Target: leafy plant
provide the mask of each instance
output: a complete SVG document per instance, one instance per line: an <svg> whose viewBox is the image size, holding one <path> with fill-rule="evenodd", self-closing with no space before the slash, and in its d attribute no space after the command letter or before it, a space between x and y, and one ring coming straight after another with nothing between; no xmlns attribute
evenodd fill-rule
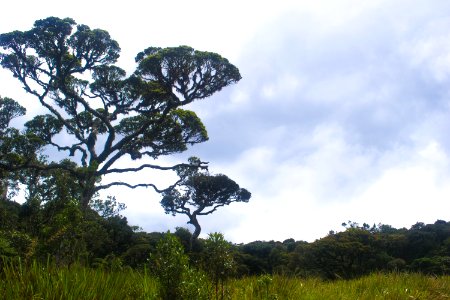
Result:
<svg viewBox="0 0 450 300"><path fill-rule="evenodd" d="M203 262L205 271L209 274L214 284L216 299L218 299L220 293L222 299L223 299L225 290L224 291L224 286L227 279L234 271L236 266L234 261L230 243L225 240L223 234L215 232L217 233L211 233L205 241L204 248Z"/></svg>
<svg viewBox="0 0 450 300"><path fill-rule="evenodd" d="M158 279L160 284L160 294L163 299L171 300L172 299L179 299L182 294L182 287L184 276L188 269L188 258L181 243L174 235L169 232L167 232L159 241L156 247L156 252L150 254L150 264L152 272Z"/></svg>

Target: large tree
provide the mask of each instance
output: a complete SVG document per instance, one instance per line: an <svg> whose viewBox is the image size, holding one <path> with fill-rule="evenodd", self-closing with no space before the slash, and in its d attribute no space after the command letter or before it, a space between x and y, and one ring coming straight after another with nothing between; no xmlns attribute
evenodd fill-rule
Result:
<svg viewBox="0 0 450 300"><path fill-rule="evenodd" d="M26 92L32 95L47 110L46 114L36 116L25 124L26 133L33 135L50 148L66 153L77 164L74 168L69 164L56 161L45 163L25 159L19 162L0 160L0 168L4 170L61 168L69 172L78 179L82 191L81 204L85 209L94 194L100 190L119 185L131 188L141 187L152 187L159 192L163 191L150 182L135 184L124 182L110 182L102 185L99 180L107 174L137 172L145 169L174 170L188 165L164 166L140 162L137 166L126 168L115 167L119 159L128 156L135 161L145 158L156 159L161 156L185 151L188 146L208 140L206 129L195 113L182 107L198 99L207 98L224 87L241 79L239 70L226 59L215 53L197 51L189 47L160 48L150 47L136 56L137 70L128 77L124 70L115 65L120 53L119 45L105 30L91 29L85 25L77 25L73 19L50 17L36 22L30 31L16 31L0 35L0 64L18 79ZM201 162L191 168L205 166Z"/></svg>
<svg viewBox="0 0 450 300"><path fill-rule="evenodd" d="M166 213L174 215L179 214L183 214L187 215L189 219L188 224L192 224L195 229L191 239L191 243L200 236L201 227L198 221L198 216L207 215L213 213L219 208L230 204L234 202L248 202L252 194L248 190L239 187L237 183L225 175L221 174L212 175L207 171L188 170L188 172L179 171L180 180L176 187L172 189L163 192L163 199L160 201Z"/></svg>

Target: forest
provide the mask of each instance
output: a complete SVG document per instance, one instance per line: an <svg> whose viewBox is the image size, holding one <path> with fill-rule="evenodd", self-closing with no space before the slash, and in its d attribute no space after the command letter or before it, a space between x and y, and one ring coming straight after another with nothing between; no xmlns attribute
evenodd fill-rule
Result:
<svg viewBox="0 0 450 300"><path fill-rule="evenodd" d="M98 295L76 294L70 282L78 282L73 274L86 279L77 285L87 293L86 282L96 282L98 275L110 286L100 289L106 299L224 299L230 296L230 284L255 287L256 297L233 294L236 299L290 299L287 295L272 290L272 284L303 286L288 280L304 280L305 284L313 284L342 281L354 284L375 274L410 274L426 281L437 276L443 280L441 286L430 285L438 295L447 295L450 270L450 221L438 220L433 224L416 223L409 228L395 228L385 224L371 225L345 221L341 232L330 231L328 235L313 242L290 240L278 241L256 241L244 244L232 244L220 233L211 233L205 238L200 237L201 227L198 218L235 202L249 202L251 193L224 174L213 174L210 164L192 156L187 162L170 166L158 164L158 158L185 152L190 146L208 141L207 130L196 113L185 108L192 102L207 98L241 79L238 68L216 53L199 51L186 46L167 48L149 47L136 56L137 71L128 76L124 70L115 65L121 49L107 31L76 24L75 20L50 17L36 22L30 31L16 31L0 35L0 64L18 80L24 89L46 113L27 117L27 108L9 97L0 97L0 278L0 291L12 299L42 297L68 298L67 294L43 295L45 290L70 291L70 298L100 299ZM125 189L150 188L161 194L161 204L167 214L185 214L194 228L193 232L181 227L172 232L145 232L136 224L131 224L121 214L126 207L113 196L102 199L101 192L117 185ZM167 187L159 187L153 182L134 183L108 180L109 175L138 173L144 170L152 170L175 173L178 179ZM134 283L123 289L128 295L108 295L105 291L118 289L121 273ZM10 125L17 117L29 118L21 129ZM117 164L125 157L134 163L125 169ZM25 195L23 203L15 201L20 190ZM59 155L64 156L60 161L52 160ZM246 284L252 278L257 281Z"/></svg>
<svg viewBox="0 0 450 300"><path fill-rule="evenodd" d="M348 222L343 232L330 232L327 236L310 243L291 239L280 241L256 241L245 244L234 244L227 242L221 233L211 233L207 239L199 238L190 246L192 234L187 228L178 228L173 233L155 232L146 232L128 224L126 217L114 213L103 216L93 209L83 215L76 203L47 203L41 206L28 203L20 204L10 201L1 201L1 231L0 250L3 257L19 257L25 260L37 260L45 263L49 256L58 265L68 265L78 262L88 266L106 268L131 268L141 270L148 266L150 256L158 252L158 243L167 238L175 238L182 252L186 254L193 266L210 266L208 260L214 247L218 247L230 262L229 276L241 277L251 275L280 274L299 277L317 277L329 280L354 278L380 271L404 271L438 275L450 275L450 222L439 220L432 224L417 223L409 228L396 229L388 225L369 226Z"/></svg>

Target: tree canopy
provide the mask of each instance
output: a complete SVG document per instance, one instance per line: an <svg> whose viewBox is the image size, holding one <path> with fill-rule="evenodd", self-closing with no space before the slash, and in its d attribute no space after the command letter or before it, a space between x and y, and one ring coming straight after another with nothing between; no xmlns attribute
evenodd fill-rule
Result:
<svg viewBox="0 0 450 300"><path fill-rule="evenodd" d="M191 239L194 240L198 237L201 231L201 227L197 219L198 216L207 215L213 213L220 207L228 205L234 202L248 202L251 196L250 192L244 188L240 188L236 182L222 174L211 175L208 171L195 171L186 173L184 172L179 172L181 179L175 188L165 191L161 203L167 213L175 214L183 214L187 215L189 219L188 223L193 225L195 229Z"/></svg>
<svg viewBox="0 0 450 300"><path fill-rule="evenodd" d="M77 25L73 19L50 17L35 22L33 28L27 31L15 31L0 35L0 65L10 71L21 84L26 92L34 96L37 102L47 110L46 114L38 115L25 123L25 130L22 134L28 142L33 141L41 146L65 153L75 164L58 161L45 161L25 158L21 160L0 159L0 169L11 171L25 169L60 169L68 172L75 177L82 191L81 204L85 209L95 193L112 186L141 187L151 187L160 192L164 191L150 182L135 184L120 181L102 184L100 180L107 174L137 172L145 169L174 170L187 166L196 167L205 166L201 161L199 165L182 164L171 166L164 166L142 162L137 167L121 168L115 167L118 160L127 156L138 161L146 157L152 159L185 151L188 146L203 142L208 139L206 128L194 112L183 107L196 100L208 97L241 79L239 70L226 59L215 53L198 51L186 46L167 48L149 47L136 56L137 69L129 77L124 70L115 65L120 54L119 44L105 30L92 28L82 24ZM2 100L2 105L13 106L0 116L0 131L7 127L11 118L26 112L9 100ZM63 139L57 137L64 134L71 137Z"/></svg>
<svg viewBox="0 0 450 300"><path fill-rule="evenodd" d="M36 139L30 138L26 135L22 135L17 129L10 127L10 123L14 118L22 116L26 113L26 109L19 104L15 100L6 97L4 98L0 97L0 165L15 164L23 163L26 156L28 161L35 161L38 156L38 151L41 147L42 143ZM10 179L17 178L17 174L5 168L0 168L0 200L6 200L8 197L8 187L14 187L15 180Z"/></svg>

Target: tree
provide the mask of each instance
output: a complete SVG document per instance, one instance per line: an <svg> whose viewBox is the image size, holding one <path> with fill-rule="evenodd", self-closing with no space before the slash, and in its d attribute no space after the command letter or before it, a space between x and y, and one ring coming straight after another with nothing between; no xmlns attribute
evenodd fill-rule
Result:
<svg viewBox="0 0 450 300"><path fill-rule="evenodd" d="M195 228L194 232L191 239L191 242L198 238L201 231L201 227L197 219L198 216L207 215L212 213L220 207L236 202L248 202L252 194L245 189L240 187L235 181L222 174L212 175L207 171L190 171L186 172L178 172L181 178L177 186L172 189L163 192L163 198L161 204L167 214L171 213L172 215L181 214L187 215L189 219L188 224L192 224ZM190 160L193 165L195 162L195 158Z"/></svg>
<svg viewBox="0 0 450 300"><path fill-rule="evenodd" d="M166 299L168 300L181 298L182 290L183 278L188 268L188 257L184 252L183 246L177 238L168 231L159 242L156 247L156 252L150 255L150 263L151 269L158 279L160 283L160 295L162 299Z"/></svg>
<svg viewBox="0 0 450 300"><path fill-rule="evenodd" d="M91 29L85 25L78 25L74 31L76 23L73 19L51 17L35 22L33 29L26 31L15 31L0 35L0 65L11 72L19 80L26 92L33 95L48 113L36 116L25 124L27 134L32 134L49 149L66 153L78 165L74 167L54 161L46 163L34 161L0 161L0 168L5 170L32 169L62 169L71 173L79 182L82 192L81 203L84 210L96 192L113 186L140 187L151 187L158 192L163 192L153 184L147 182L135 184L120 182L100 183L101 178L109 174L135 172L146 169L175 170L188 164L169 166L144 163L139 159L148 158L156 159L161 156L185 151L188 146L208 140L206 129L195 113L182 108L195 100L206 98L225 87L240 80L239 70L226 59L215 53L197 51L187 46L164 48L149 47L136 56L137 70L128 77L124 70L115 65L120 53L120 46L105 30ZM141 163L137 167L115 168L116 162L126 156ZM67 133L71 138L62 139L57 137Z"/></svg>
<svg viewBox="0 0 450 300"><path fill-rule="evenodd" d="M205 270L210 276L214 284L216 299L219 299L219 283L220 285L221 299L224 299L224 284L227 278L234 272L236 265L233 256L231 245L227 242L222 233L211 233L205 241L205 244L203 257Z"/></svg>
<svg viewBox="0 0 450 300"><path fill-rule="evenodd" d="M9 127L10 123L14 118L25 115L26 111L26 109L12 99L7 97L3 98L0 95L0 132L3 134L8 127Z"/></svg>
<svg viewBox="0 0 450 300"><path fill-rule="evenodd" d="M104 218L108 218L117 216L121 217L119 213L123 210L126 209L126 205L123 203L118 202L115 197L116 196L107 196L106 200L99 199L95 199L91 202L91 206L100 216Z"/></svg>
<svg viewBox="0 0 450 300"><path fill-rule="evenodd" d="M16 146L21 144L21 137L18 131L9 127L12 120L17 117L22 116L26 113L26 109L12 99L7 97L3 98L0 95L0 162L4 163L12 158L17 147L13 147L13 142L16 141ZM0 168L0 200L6 200L8 197L8 178L9 172ZM17 155L13 158L17 159Z"/></svg>

